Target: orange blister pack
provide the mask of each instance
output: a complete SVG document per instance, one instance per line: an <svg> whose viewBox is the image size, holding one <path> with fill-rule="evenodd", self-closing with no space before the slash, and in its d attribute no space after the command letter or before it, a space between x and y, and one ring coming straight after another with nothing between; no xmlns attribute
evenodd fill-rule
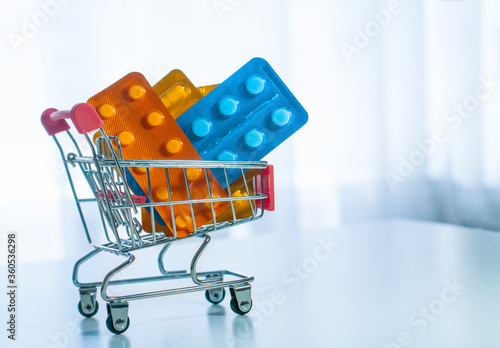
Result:
<svg viewBox="0 0 500 348"><path fill-rule="evenodd" d="M233 201L234 210L235 214L233 215L231 204L229 203L224 211L216 216L216 222L218 223L228 221L238 220L251 217L254 213L254 210L257 209L256 204L254 200L242 199L240 200ZM151 218L151 214L149 208L141 208L142 222L142 226L144 231L149 233L153 232L152 223L154 223L156 233L157 232L163 232L168 237L172 237L173 235L172 231L166 226L161 226L158 222ZM233 197L247 197L254 194L253 182L251 180L248 184L248 194L245 186L231 193ZM214 221L212 220L207 223L211 225Z"/></svg>
<svg viewBox="0 0 500 348"><path fill-rule="evenodd" d="M89 99L88 103L94 106L104 122L103 128L108 136L117 136L120 142L124 159L183 160L201 160L200 156L190 142L142 74L134 72L127 75L109 87ZM152 195L152 202L184 201L189 199L186 183L187 180L191 199L205 199L210 197L208 191L204 169L189 168L185 171L181 168L149 168ZM174 221L178 237L183 237L194 231L194 223L198 228L214 218L210 204L197 203L193 204L194 222L192 217L190 204L173 204L173 219L169 204L154 207L170 230L174 231L173 220ZM134 192L138 195L149 192L146 172L146 168L130 168L130 172L143 192ZM228 197L224 190L208 170L208 176L212 198L223 197ZM214 206L216 216L227 208L227 202L217 202ZM168 181L170 185L170 193L168 189Z"/></svg>
<svg viewBox="0 0 500 348"><path fill-rule="evenodd" d="M255 192L253 175L254 176L260 172L260 170L249 170L246 174L251 171L251 177L247 177L246 186L242 176L230 185L231 193L231 197L242 197L242 199L233 201L234 213L230 203L228 202L226 209L221 213L216 215L216 221L217 223L229 221L238 220L251 217L257 208L255 200L244 199L245 197L252 196ZM162 232L168 237L174 236L172 232L167 226L163 226L153 219L151 217L150 209L146 208L141 208L142 222L143 231L150 233L153 231L152 224L154 221L155 231L158 232ZM214 221L212 220L207 223L211 225Z"/></svg>
<svg viewBox="0 0 500 348"><path fill-rule="evenodd" d="M162 232L168 237L172 237L173 235L172 231L166 226L163 226L158 223L155 219L151 219L151 216L150 209L146 208L142 208L141 210L142 222L142 227L144 231L148 233L152 233L153 229L152 226L152 222L154 222L155 230L155 232ZM185 234L183 233L181 232L181 234Z"/></svg>

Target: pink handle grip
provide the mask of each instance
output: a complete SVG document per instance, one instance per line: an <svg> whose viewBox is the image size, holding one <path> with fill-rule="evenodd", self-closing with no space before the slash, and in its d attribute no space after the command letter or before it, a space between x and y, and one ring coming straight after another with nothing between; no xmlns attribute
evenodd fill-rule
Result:
<svg viewBox="0 0 500 348"><path fill-rule="evenodd" d="M49 135L53 135L70 129L70 127L66 120L71 119L77 130L80 134L85 134L103 127L104 124L93 106L87 103L76 104L70 111L65 110L59 111L56 109L51 108L44 111L41 117L41 122Z"/></svg>
<svg viewBox="0 0 500 348"><path fill-rule="evenodd" d="M260 173L256 177L256 186L257 192L261 192L269 197L263 199L263 206L264 210L271 211L275 211L274 181L274 169L273 165L267 165L267 168L262 170L262 189L261 184ZM261 206L261 200L256 200L256 204L259 209Z"/></svg>

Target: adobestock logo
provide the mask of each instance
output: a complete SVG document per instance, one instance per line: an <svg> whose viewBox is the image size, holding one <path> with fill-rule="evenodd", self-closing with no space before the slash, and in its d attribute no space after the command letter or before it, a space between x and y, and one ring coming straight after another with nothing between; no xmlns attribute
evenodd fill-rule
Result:
<svg viewBox="0 0 500 348"><path fill-rule="evenodd" d="M227 13L235 11L234 10L234 9L243 3L244 0L213 0L212 4L218 16L221 21L224 21Z"/></svg>
<svg viewBox="0 0 500 348"><path fill-rule="evenodd" d="M396 15L402 12L403 8L399 0L392 0L387 4L387 8L379 11L372 11L371 16L373 20L367 22L363 27L364 28L355 27L355 33L351 44L344 41L339 44L339 46L347 62L351 63L353 55L361 53L363 49L369 46L373 40L375 40L382 32L386 28L391 24L394 15Z"/></svg>
<svg viewBox="0 0 500 348"><path fill-rule="evenodd" d="M320 236L316 238L316 244L309 255L302 259L300 263L291 265L281 276L281 282L288 287L284 290L278 288L271 291L268 297L259 301L255 301L253 310L247 316L252 319L252 328L257 328L265 324L266 320L274 314L278 308L287 302L288 298L287 294L297 291L303 283L309 280L320 267L324 263L334 254L335 250L339 248L339 244L333 241L333 236L329 235L325 237ZM243 330L237 330L233 335L225 334L224 337L227 347L239 347L243 345L248 337L249 325L240 327Z"/></svg>
<svg viewBox="0 0 500 348"><path fill-rule="evenodd" d="M423 306L420 306L418 310L410 314L408 319L408 323L412 329L416 329L417 333L422 334L429 328L431 324L437 321L439 317L445 313L447 308L453 304L462 294L467 288L465 285L459 283L459 281L456 277L453 281L446 279L444 282L445 286L441 291L439 297L434 298L430 302ZM404 330L397 334L396 339L388 343L382 342L380 345L381 348L397 348L410 347L414 342L414 337L410 330Z"/></svg>
<svg viewBox="0 0 500 348"><path fill-rule="evenodd" d="M65 325L64 329L56 333L49 333L48 336L50 343L44 345L43 348L63 348L70 347L71 339L75 337L79 334L79 330L77 325L73 322L69 322Z"/></svg>
<svg viewBox="0 0 500 348"><path fill-rule="evenodd" d="M145 77L151 85L155 84L157 82L165 76L168 72L162 69L162 67L158 64L152 65L152 64L144 67L144 69L140 69L142 70Z"/></svg>
<svg viewBox="0 0 500 348"><path fill-rule="evenodd" d="M416 149L410 152L406 157L401 155L397 159L397 171L389 171L385 173L385 179L391 190L394 191L397 185L404 182L421 166L436 152L438 145L443 143L448 140L452 131L458 130L471 115L478 110L482 102L486 100L492 96L500 86L500 79L496 80L491 75L488 78L480 77L479 82L476 86L473 93L464 98L461 103L456 103L445 111L442 116L444 126L433 129L430 137L415 140Z"/></svg>
<svg viewBox="0 0 500 348"><path fill-rule="evenodd" d="M21 46L25 45L39 33L39 30L47 25L51 18L55 17L60 12L60 5L65 5L71 0L39 0L40 10L36 11L31 17L22 16L22 24L19 33L10 32L6 35L13 48L17 53Z"/></svg>

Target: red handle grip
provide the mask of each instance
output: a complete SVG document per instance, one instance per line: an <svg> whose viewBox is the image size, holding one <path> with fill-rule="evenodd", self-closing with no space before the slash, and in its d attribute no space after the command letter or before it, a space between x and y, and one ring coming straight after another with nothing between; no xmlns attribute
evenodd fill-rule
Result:
<svg viewBox="0 0 500 348"><path fill-rule="evenodd" d="M41 117L41 122L49 135L53 135L70 129L70 127L66 120L71 119L77 130L80 134L85 134L103 127L104 124L94 107L87 103L82 103L80 104L76 104L70 111L64 110L59 111L56 109L51 108L44 111Z"/></svg>
<svg viewBox="0 0 500 348"><path fill-rule="evenodd" d="M274 181L274 169L273 165L267 165L267 168L262 170L262 188L261 183L260 173L256 177L256 186L257 192L261 192L269 197L263 200L263 209L269 211L275 211ZM259 209L261 206L261 200L256 200L256 204Z"/></svg>

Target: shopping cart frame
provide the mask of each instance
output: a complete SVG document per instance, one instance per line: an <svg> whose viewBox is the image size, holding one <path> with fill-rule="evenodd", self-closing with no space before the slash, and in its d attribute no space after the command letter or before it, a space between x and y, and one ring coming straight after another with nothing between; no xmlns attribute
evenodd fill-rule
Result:
<svg viewBox="0 0 500 348"><path fill-rule="evenodd" d="M42 115L42 123L56 143L60 153L88 242L94 249L75 262L72 279L80 294L79 311L84 317L92 317L98 312L97 291L100 287L100 295L107 305L107 315L106 325L111 332L118 334L125 332L131 323L128 314L129 302L142 299L204 291L206 299L213 304L221 303L225 296L225 288L229 288L231 297L230 305L232 310L239 315L247 314L252 309L251 284L255 278L227 270L197 272L198 261L212 239L208 233L259 219L263 216L266 196L262 191L265 186L267 162L182 161L178 160L123 160L119 138L106 135L101 120L92 106L84 103L75 105L71 111L60 111L48 108ZM154 202L151 192L150 168L164 168L168 187L170 193L169 169L182 168L185 175L188 200L180 201ZM169 205L173 216L173 207L179 204L190 205L194 227L194 232L183 238L178 238L174 223L172 237L155 230L155 206ZM156 261L160 275L125 279L113 279L121 272L135 262L134 251L163 244ZM164 256L174 242L200 236L204 239L192 258L189 270L167 271L164 264ZM80 282L79 277L81 265L103 252L111 253L127 259L108 272L102 281ZM111 286L190 278L195 285L115 296L110 295L107 289ZM125 168L146 168L150 202L137 203L127 182ZM106 243L96 243L91 239L82 204L97 203L106 240ZM201 168L205 173L209 197L204 199L192 199L186 175L186 168ZM224 171L229 197L212 197L207 171L214 169ZM248 185L253 181L254 194L243 197L233 195L227 177L227 170L241 170L246 192L250 193ZM74 183L73 170L76 166L80 168L95 197L81 198ZM202 226L196 226L192 204L210 204L213 220ZM225 201L232 209L232 221L217 222L214 205ZM138 208L147 208L151 216L152 233L144 232L141 224L137 218ZM83 155L81 147L69 129L66 119L71 119L90 150L90 156ZM252 210L251 217L238 218L235 203L248 200ZM66 134L74 151L66 151L58 137L61 133ZM101 134L94 145L90 138L89 133L98 130ZM250 179L244 176L251 171L259 173Z"/></svg>

